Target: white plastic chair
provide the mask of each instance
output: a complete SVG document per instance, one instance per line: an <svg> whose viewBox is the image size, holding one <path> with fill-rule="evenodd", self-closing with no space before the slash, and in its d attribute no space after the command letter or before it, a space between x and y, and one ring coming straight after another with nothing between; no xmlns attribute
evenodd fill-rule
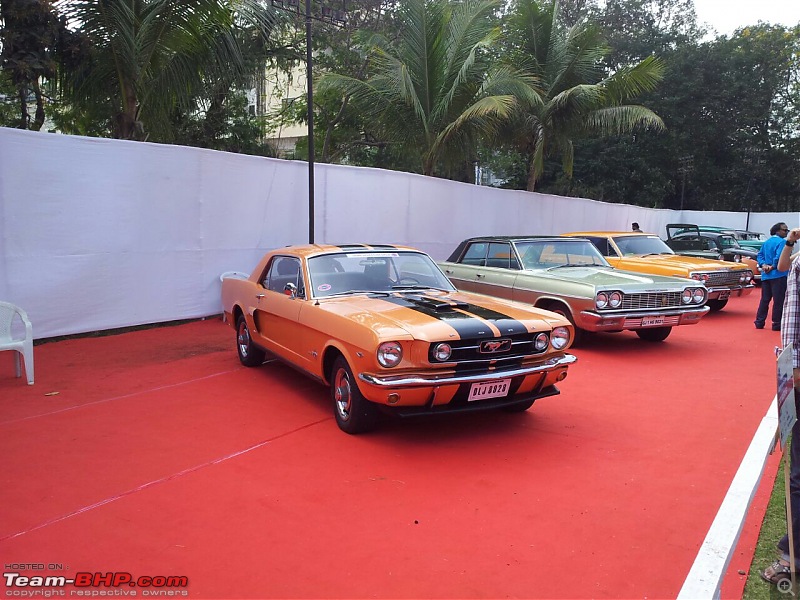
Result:
<svg viewBox="0 0 800 600"><path fill-rule="evenodd" d="M228 271L220 274L220 281L222 281L226 278L248 279L250 275L247 273L236 271Z"/></svg>
<svg viewBox="0 0 800 600"><path fill-rule="evenodd" d="M10 303L0 302L0 351L9 350L15 351L15 365L16 377L21 377L20 355L24 356L25 371L29 386L34 384L34 369L32 325L24 310ZM14 319L18 314L25 328L25 339L13 339L11 330Z"/></svg>

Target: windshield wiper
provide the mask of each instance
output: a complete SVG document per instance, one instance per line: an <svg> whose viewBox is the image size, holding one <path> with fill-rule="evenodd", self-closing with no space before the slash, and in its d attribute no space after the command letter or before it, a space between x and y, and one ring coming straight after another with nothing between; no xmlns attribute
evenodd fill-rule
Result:
<svg viewBox="0 0 800 600"><path fill-rule="evenodd" d="M565 263L567 264L563 264L557 265L547 268L548 272L550 270L561 268L570 267L589 267L594 266L596 265L586 264L579 264Z"/></svg>

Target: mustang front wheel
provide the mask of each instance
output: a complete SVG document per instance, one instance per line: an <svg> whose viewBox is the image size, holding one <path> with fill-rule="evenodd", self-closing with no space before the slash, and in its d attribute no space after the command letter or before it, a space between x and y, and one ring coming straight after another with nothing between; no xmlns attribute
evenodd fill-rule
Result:
<svg viewBox="0 0 800 600"><path fill-rule="evenodd" d="M332 370L330 379L331 385L331 395L333 403L335 417L338 425L345 433L354 434L365 432L373 428L377 417L376 409L360 392L354 378L352 371L344 358L340 356L335 360Z"/></svg>
<svg viewBox="0 0 800 600"><path fill-rule="evenodd" d="M236 336L237 350L240 361L243 365L251 367L261 365L264 361L265 355L264 351L254 345L251 338L244 315L240 315L237 321Z"/></svg>

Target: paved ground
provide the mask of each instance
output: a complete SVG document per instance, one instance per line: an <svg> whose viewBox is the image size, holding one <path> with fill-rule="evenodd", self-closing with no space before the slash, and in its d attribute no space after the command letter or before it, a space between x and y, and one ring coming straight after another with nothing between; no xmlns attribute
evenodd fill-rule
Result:
<svg viewBox="0 0 800 600"><path fill-rule="evenodd" d="M187 588L100 588L95 591L124 594L175 591L196 598L675 598L754 433L775 394L774 353L780 334L752 328L758 290L694 326L676 328L667 342L649 345L630 333L593 336L574 352L580 359L561 386L561 396L540 400L527 414L460 415L431 421L391 422L369 435L349 437L336 428L325 388L277 362L248 370L237 363L233 331L216 319L106 337L68 340L36 346L36 386L14 378L10 353L0 353L0 554L6 571L31 576L120 571L136 576L186 576Z"/></svg>

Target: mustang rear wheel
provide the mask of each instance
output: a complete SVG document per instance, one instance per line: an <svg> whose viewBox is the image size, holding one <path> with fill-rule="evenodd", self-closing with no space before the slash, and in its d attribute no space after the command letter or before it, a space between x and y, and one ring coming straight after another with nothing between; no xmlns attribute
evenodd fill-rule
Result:
<svg viewBox="0 0 800 600"><path fill-rule="evenodd" d="M243 365L251 367L261 365L264 361L265 355L264 351L254 345L252 341L244 315L240 315L237 321L236 336L238 357L240 361Z"/></svg>
<svg viewBox="0 0 800 600"><path fill-rule="evenodd" d="M335 361L331 373L331 394L337 425L345 432L351 434L366 432L373 428L377 419L377 409L372 403L365 399L359 390L352 372L344 357L338 356Z"/></svg>
<svg viewBox="0 0 800 600"><path fill-rule="evenodd" d="M643 340L651 342L660 342L666 339L670 334L672 327L658 327L654 328L636 329L636 334Z"/></svg>

